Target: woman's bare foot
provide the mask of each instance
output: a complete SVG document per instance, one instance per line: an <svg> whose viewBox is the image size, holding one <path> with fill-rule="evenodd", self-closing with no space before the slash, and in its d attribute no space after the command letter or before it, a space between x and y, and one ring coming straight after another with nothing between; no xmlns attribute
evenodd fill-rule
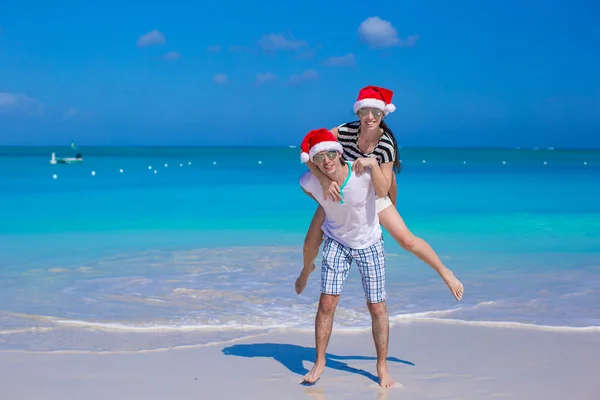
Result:
<svg viewBox="0 0 600 400"><path fill-rule="evenodd" d="M300 275L297 279L295 283L295 289L297 293L297 294L301 294L305 288L306 287L308 278L311 272L312 273L315 269L315 265L313 264L312 263L311 268L307 269L303 269Z"/></svg>
<svg viewBox="0 0 600 400"><path fill-rule="evenodd" d="M304 377L302 383L314 384L315 383L319 380L320 376L323 372L325 367L325 363L323 362L315 362L315 363L313 367Z"/></svg>
<svg viewBox="0 0 600 400"><path fill-rule="evenodd" d="M450 290L455 299L459 301L461 300L464 293L464 289L463 285L454 275L451 270L446 270L441 276L444 281Z"/></svg>
<svg viewBox="0 0 600 400"><path fill-rule="evenodd" d="M383 388L387 388L391 387L395 385L395 382L391 377L388 372L387 364L382 366L377 366L377 371L379 379L379 386Z"/></svg>

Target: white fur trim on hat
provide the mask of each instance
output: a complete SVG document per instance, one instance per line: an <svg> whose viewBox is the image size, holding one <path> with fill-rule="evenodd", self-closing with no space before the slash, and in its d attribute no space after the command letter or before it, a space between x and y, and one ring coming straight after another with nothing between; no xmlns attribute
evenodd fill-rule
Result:
<svg viewBox="0 0 600 400"><path fill-rule="evenodd" d="M313 156L321 152L326 151L338 151L339 153L343 153L343 147L339 142L335 141L324 141L314 145L309 152L310 159L312 160Z"/></svg>
<svg viewBox="0 0 600 400"><path fill-rule="evenodd" d="M385 105L385 101L371 98L366 98L355 102L354 107L354 112L357 113L359 109L366 107L379 109L380 110L387 114L395 111L395 106L392 104Z"/></svg>
<svg viewBox="0 0 600 400"><path fill-rule="evenodd" d="M375 99L371 98L367 98L355 102L354 107L354 112L356 113L360 109L366 107L379 109L384 112L385 106L385 102L382 100Z"/></svg>

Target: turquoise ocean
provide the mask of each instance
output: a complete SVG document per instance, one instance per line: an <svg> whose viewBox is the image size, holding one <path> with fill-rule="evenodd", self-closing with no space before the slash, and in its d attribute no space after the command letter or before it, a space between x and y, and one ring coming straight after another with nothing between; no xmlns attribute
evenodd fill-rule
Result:
<svg viewBox="0 0 600 400"><path fill-rule="evenodd" d="M304 294L297 296L293 284L300 270L303 239L317 205L300 190L298 178L306 170L295 148L80 147L84 160L80 165L50 165L50 154L73 156L69 147L0 147L0 350L55 351L135 351L222 342L279 329L312 329L319 295L319 272L313 273ZM387 265L388 312L392 321L435 319L452 323L562 330L600 330L600 151L547 149L436 149L400 148L403 170L398 176L398 209L414 234L426 239L465 285L464 299L457 303L435 272L384 234ZM334 323L338 331L364 330L371 326L356 265L352 266Z"/></svg>

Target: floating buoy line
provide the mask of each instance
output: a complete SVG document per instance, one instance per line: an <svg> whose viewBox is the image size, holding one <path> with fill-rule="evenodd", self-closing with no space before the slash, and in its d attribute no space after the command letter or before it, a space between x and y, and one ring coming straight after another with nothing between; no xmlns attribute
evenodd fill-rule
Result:
<svg viewBox="0 0 600 400"><path fill-rule="evenodd" d="M147 165L147 169L156 175L159 173L159 170L151 165ZM545 161L541 161L541 165L546 166L550 165L549 161L543 160ZM90 173L92 177L96 177L96 170L92 170ZM501 160L503 161L499 161L499 164L504 165L508 165L507 161ZM58 179L58 174L54 173L51 177L55 180ZM118 168L118 172L122 174L126 171L122 168ZM426 159L422 159L420 163L424 165L428 162ZM583 161L580 165L587 166L589 162ZM463 166L468 164L468 160L463 160L462 162ZM168 169L169 164L164 162L164 167ZM263 163L260 159L257 162L258 165L262 165ZM188 167L192 165L192 161L188 161L187 163ZM211 165L217 165L217 161L213 161ZM179 167L184 167L184 163L179 163ZM401 164L404 161L399 160ZM558 165L564 165L563 163Z"/></svg>

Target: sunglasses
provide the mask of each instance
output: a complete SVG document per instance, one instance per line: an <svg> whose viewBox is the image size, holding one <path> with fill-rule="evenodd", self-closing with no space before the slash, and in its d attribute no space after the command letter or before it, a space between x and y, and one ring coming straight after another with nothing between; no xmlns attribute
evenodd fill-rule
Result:
<svg viewBox="0 0 600 400"><path fill-rule="evenodd" d="M374 116L372 117L378 118L382 116L384 112L376 108L362 108L358 110L358 115L362 118L366 117L370 112Z"/></svg>
<svg viewBox="0 0 600 400"><path fill-rule="evenodd" d="M330 159L328 160L334 160L336 157L338 153L335 151L329 151L324 154L323 153L317 154L313 156L313 161L317 163L321 163L325 160L325 156Z"/></svg>

